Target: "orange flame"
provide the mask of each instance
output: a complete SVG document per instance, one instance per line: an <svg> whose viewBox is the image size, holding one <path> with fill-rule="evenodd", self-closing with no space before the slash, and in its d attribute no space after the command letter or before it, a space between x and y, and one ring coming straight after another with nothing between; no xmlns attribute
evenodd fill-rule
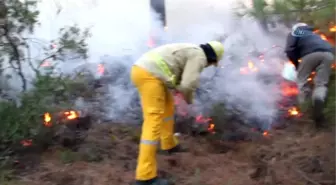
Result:
<svg viewBox="0 0 336 185"><path fill-rule="evenodd" d="M336 32L336 25L335 25L331 27L329 29L330 32Z"/></svg>
<svg viewBox="0 0 336 185"><path fill-rule="evenodd" d="M299 109L298 111L297 107L291 107L288 111L289 115L292 116L298 116L299 114Z"/></svg>
<svg viewBox="0 0 336 185"><path fill-rule="evenodd" d="M281 85L282 95L285 96L294 96L299 94L299 91L297 87L292 86L288 85L290 84L284 83L282 84Z"/></svg>
<svg viewBox="0 0 336 185"><path fill-rule="evenodd" d="M269 135L268 131L264 131L262 135L264 136L268 136Z"/></svg>
<svg viewBox="0 0 336 185"><path fill-rule="evenodd" d="M209 123L208 130L208 131L214 133L215 125L216 124L211 123L210 125Z"/></svg>
<svg viewBox="0 0 336 185"><path fill-rule="evenodd" d="M47 127L51 127L52 125L51 121L51 117L50 112L49 114L48 112L44 114L44 125Z"/></svg>
<svg viewBox="0 0 336 185"><path fill-rule="evenodd" d="M320 34L320 30L315 30L314 33L320 35L321 39L328 41L327 37L325 36L327 35L325 35L321 33Z"/></svg>
<svg viewBox="0 0 336 185"><path fill-rule="evenodd" d="M78 118L79 116L78 112L74 111L67 111L65 112L64 113L65 117L66 115L66 119L71 120Z"/></svg>
<svg viewBox="0 0 336 185"><path fill-rule="evenodd" d="M257 72L258 70L257 66L256 68L253 62L252 61L248 61L248 63L246 67L244 67L240 68L240 73L243 74L247 74L251 72Z"/></svg>

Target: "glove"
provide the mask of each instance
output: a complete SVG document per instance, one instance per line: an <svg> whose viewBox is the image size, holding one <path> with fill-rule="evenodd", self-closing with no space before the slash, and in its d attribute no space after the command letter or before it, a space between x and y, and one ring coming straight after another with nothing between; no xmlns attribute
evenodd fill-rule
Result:
<svg viewBox="0 0 336 185"><path fill-rule="evenodd" d="M292 63L287 63L289 62L285 63L282 73L282 77L287 80L291 81L296 82L297 78L297 73L295 67Z"/></svg>

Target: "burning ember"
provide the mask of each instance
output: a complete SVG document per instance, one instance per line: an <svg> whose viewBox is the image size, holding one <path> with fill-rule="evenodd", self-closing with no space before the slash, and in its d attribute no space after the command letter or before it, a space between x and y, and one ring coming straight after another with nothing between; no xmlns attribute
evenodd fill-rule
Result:
<svg viewBox="0 0 336 185"><path fill-rule="evenodd" d="M297 107L292 107L288 110L288 114L291 116L299 116L300 114L300 113Z"/></svg>
<svg viewBox="0 0 336 185"><path fill-rule="evenodd" d="M336 32L336 25L335 25L331 27L329 29L330 32Z"/></svg>
<svg viewBox="0 0 336 185"><path fill-rule="evenodd" d="M79 112L71 110L72 111L66 111L61 113L61 119L70 120L74 120L78 118L79 118ZM49 127L51 127L53 125L52 122L52 118L51 114L47 112L48 113L44 113L44 126Z"/></svg>
<svg viewBox="0 0 336 185"><path fill-rule="evenodd" d="M204 124L208 124L207 131L211 133L215 133L215 125L212 120L211 118L207 118L202 116L203 115L198 115L195 119L196 122L199 123Z"/></svg>
<svg viewBox="0 0 336 185"><path fill-rule="evenodd" d="M44 114L44 125L47 127L51 127L52 125L51 121L51 117L50 112L49 114L48 112Z"/></svg>
<svg viewBox="0 0 336 185"><path fill-rule="evenodd" d="M64 112L64 114L66 118L66 119L71 120L78 118L79 116L78 112L74 111L68 111Z"/></svg>
<svg viewBox="0 0 336 185"><path fill-rule="evenodd" d="M269 134L269 132L268 131L264 131L262 135L264 136L268 136Z"/></svg>
<svg viewBox="0 0 336 185"><path fill-rule="evenodd" d="M248 74L252 72L257 72L258 70L257 66L256 68L253 62L252 61L248 61L248 63L247 67L244 67L240 68L240 73L243 74Z"/></svg>
<svg viewBox="0 0 336 185"><path fill-rule="evenodd" d="M292 83L294 84L286 82L285 82L283 83L281 83L280 88L281 86L282 94L282 95L287 97L291 96L295 96L299 94L299 91L296 84Z"/></svg>
<svg viewBox="0 0 336 185"><path fill-rule="evenodd" d="M216 132L214 131L215 129L215 124L211 123L210 122L208 129L209 132L214 133Z"/></svg>

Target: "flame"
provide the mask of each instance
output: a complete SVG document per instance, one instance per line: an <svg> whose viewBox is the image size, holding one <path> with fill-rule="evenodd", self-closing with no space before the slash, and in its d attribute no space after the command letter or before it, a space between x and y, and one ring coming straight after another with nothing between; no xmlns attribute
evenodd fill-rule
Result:
<svg viewBox="0 0 336 185"><path fill-rule="evenodd" d="M320 30L316 30L312 32L319 35L320 35L321 39L324 40L328 41L327 37L325 37L327 36L321 33L320 34Z"/></svg>
<svg viewBox="0 0 336 185"><path fill-rule="evenodd" d="M98 74L103 75L105 71L104 65L102 64L98 64Z"/></svg>
<svg viewBox="0 0 336 185"><path fill-rule="evenodd" d="M65 117L66 115L66 119L71 120L78 118L79 116L78 112L74 111L67 111L65 112L64 113Z"/></svg>
<svg viewBox="0 0 336 185"><path fill-rule="evenodd" d="M297 107L291 107L288 111L289 115L292 116L298 116L299 114L299 109L298 111Z"/></svg>
<svg viewBox="0 0 336 185"><path fill-rule="evenodd" d="M52 125L51 121L51 117L50 112L49 114L48 112L44 114L44 125L47 127L51 127Z"/></svg>
<svg viewBox="0 0 336 185"><path fill-rule="evenodd" d="M269 135L268 131L265 131L261 134L264 136L268 136Z"/></svg>
<svg viewBox="0 0 336 185"><path fill-rule="evenodd" d="M329 29L330 32L336 32L336 25L335 25L331 27Z"/></svg>
<svg viewBox="0 0 336 185"><path fill-rule="evenodd" d="M32 145L32 140L30 139L24 139L26 140L22 140L20 143L23 145L21 146L27 147Z"/></svg>
<svg viewBox="0 0 336 185"><path fill-rule="evenodd" d="M209 123L208 130L208 131L214 133L215 125L216 124L211 123L210 125Z"/></svg>
<svg viewBox="0 0 336 185"><path fill-rule="evenodd" d="M327 41L328 41L327 37L325 36L327 35L321 34L320 35L321 39Z"/></svg>
<svg viewBox="0 0 336 185"><path fill-rule="evenodd" d="M247 67L244 67L240 68L240 73L243 74L247 74L251 72L257 72L258 70L257 66L256 68L253 62L252 61L248 61ZM261 59L262 60L263 60L262 56Z"/></svg>
<svg viewBox="0 0 336 185"><path fill-rule="evenodd" d="M288 83L282 83L281 85L282 95L285 96L294 96L299 94L299 91L297 87L295 86L293 86Z"/></svg>

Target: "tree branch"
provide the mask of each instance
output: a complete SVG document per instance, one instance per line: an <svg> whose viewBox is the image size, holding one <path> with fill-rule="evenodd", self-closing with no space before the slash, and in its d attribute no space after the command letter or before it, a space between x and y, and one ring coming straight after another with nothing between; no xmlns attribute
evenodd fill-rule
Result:
<svg viewBox="0 0 336 185"><path fill-rule="evenodd" d="M11 47L13 51L13 56L11 60L9 62L13 67L13 62L15 59L17 67L15 67L13 68L17 68L17 73L21 79L22 83L22 91L26 91L27 87L27 82L23 73L21 63L21 57L20 53L18 49L18 47L14 42L10 35L8 34L10 34L8 26L8 25L7 21L3 27L5 33L4 34L5 38L7 39L9 44Z"/></svg>

